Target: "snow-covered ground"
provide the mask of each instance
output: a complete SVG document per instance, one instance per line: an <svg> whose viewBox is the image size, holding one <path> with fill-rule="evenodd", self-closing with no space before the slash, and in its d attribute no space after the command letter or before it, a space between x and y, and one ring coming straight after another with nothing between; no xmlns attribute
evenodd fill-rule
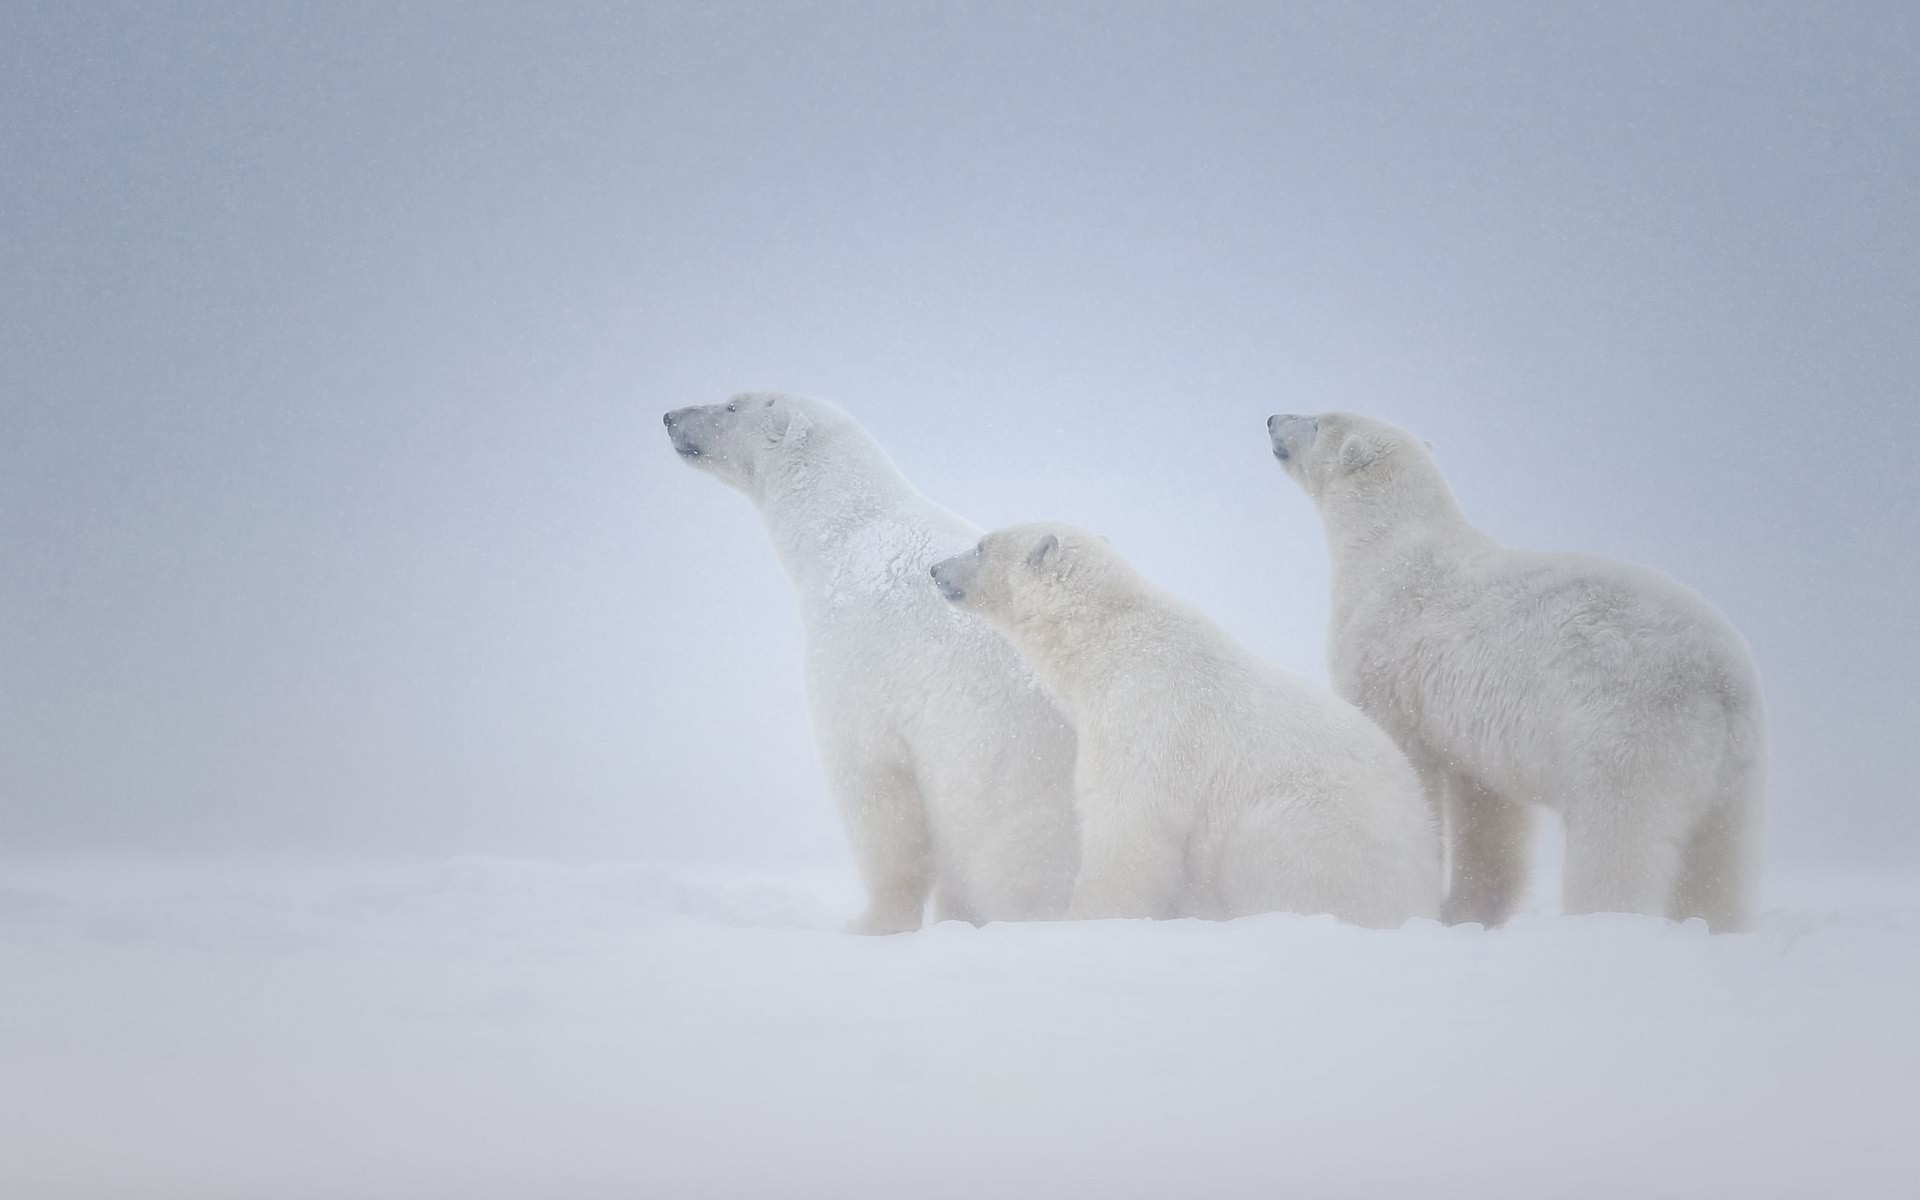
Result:
<svg viewBox="0 0 1920 1200"><path fill-rule="evenodd" d="M1896 877L1787 878L1757 934L1728 937L1636 918L1529 916L1498 932L1424 924L1384 934L1308 919L933 928L919 935L867 941L835 932L854 899L843 880L478 860L384 865L36 860L0 864L0 1198L280 1198L919 1197L1915 1197L1920 1185L1920 882Z"/></svg>

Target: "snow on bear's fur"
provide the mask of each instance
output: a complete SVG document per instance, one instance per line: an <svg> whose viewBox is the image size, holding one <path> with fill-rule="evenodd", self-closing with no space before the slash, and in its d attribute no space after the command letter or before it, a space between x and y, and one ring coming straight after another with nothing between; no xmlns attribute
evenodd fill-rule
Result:
<svg viewBox="0 0 1920 1200"><path fill-rule="evenodd" d="M977 539L978 529L917 493L874 440L840 409L821 401L775 394L749 394L718 404L678 409L663 418L677 452L754 500L798 593L806 632L806 679L816 740L868 894L868 908L849 928L875 934L915 930L930 891L939 917L972 921L1057 918L1067 903L1077 860L1071 791L1074 734L1023 663L993 634L943 603L926 578L930 564Z"/></svg>
<svg viewBox="0 0 1920 1200"><path fill-rule="evenodd" d="M1453 864L1447 918L1493 924L1506 919L1526 884L1530 804L1554 805L1566 821L1565 908L1703 918L1716 931L1748 925L1760 820L1764 731L1760 688L1746 646L1724 618L1702 598L1655 571L1606 559L1505 549L1469 525L1423 443L1393 425L1350 414L1272 417L1268 427L1275 457L1320 507L1333 559L1329 672L1336 690L1376 719L1406 750L1444 814Z"/></svg>
<svg viewBox="0 0 1920 1200"><path fill-rule="evenodd" d="M1081 828L1081 865L1069 917L1192 917L1222 919L1267 911L1326 913L1360 925L1386 928L1439 913L1441 877L1438 837L1419 779L1390 739L1355 708L1326 691L1257 659L1207 618L1139 577L1103 540L1065 525L1002 530L932 568L936 585L957 607L981 616L1021 651L1072 718L1079 740L1074 790Z"/></svg>

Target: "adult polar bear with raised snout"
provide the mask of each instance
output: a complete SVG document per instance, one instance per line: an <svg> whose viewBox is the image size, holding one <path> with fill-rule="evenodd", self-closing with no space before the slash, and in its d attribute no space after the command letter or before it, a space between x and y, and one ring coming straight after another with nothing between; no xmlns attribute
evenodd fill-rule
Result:
<svg viewBox="0 0 1920 1200"><path fill-rule="evenodd" d="M1699 596L1653 570L1599 558L1506 550L1468 524L1424 444L1396 426L1350 414L1272 417L1268 427L1275 456L1320 507L1333 560L1330 670L1335 689L1361 707L1399 741L1444 809L1453 863L1448 918L1494 924L1508 917L1526 881L1530 803L1552 804L1566 821L1565 907L1568 912L1616 911L1705 919L1714 930L1739 930L1748 924L1760 814L1764 732L1760 687L1745 644L1720 614Z"/></svg>
<svg viewBox="0 0 1920 1200"><path fill-rule="evenodd" d="M1418 777L1390 739L1355 708L1326 691L1259 660L1208 619L1143 580L1101 539L1065 525L1003 529L933 568L934 583L954 604L985 619L1022 652L1072 718L1079 738L1075 783L1083 855L1069 915L1074 918L1191 916L1220 919L1267 911L1329 914L1363 926L1390 927L1438 913L1441 887L1439 841Z"/></svg>
<svg viewBox="0 0 1920 1200"><path fill-rule="evenodd" d="M841 410L822 401L775 394L755 394L665 414L666 429L682 457L744 493L755 503L799 595L806 636L806 678L815 736L868 893L868 908L849 928L875 934L916 930L931 890L939 916L972 921L1057 918L1065 908L1077 860L1071 802L1074 734L1029 671L999 639L943 602L926 580L930 563L976 540L978 529L917 493L874 440Z"/></svg>

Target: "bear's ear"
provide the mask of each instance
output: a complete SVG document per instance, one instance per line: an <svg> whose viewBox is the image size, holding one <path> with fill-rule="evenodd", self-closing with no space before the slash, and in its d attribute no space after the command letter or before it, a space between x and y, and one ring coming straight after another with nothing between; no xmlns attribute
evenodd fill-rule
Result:
<svg viewBox="0 0 1920 1200"><path fill-rule="evenodd" d="M813 423L806 413L790 406L783 406L773 414L769 429L770 439L789 449L795 448L805 443L813 427Z"/></svg>
<svg viewBox="0 0 1920 1200"><path fill-rule="evenodd" d="M1038 540L1030 550L1026 558L1026 562L1029 567L1037 568L1043 565L1058 548L1058 538L1053 534L1049 533Z"/></svg>
<svg viewBox="0 0 1920 1200"><path fill-rule="evenodd" d="M1339 463L1342 470L1351 471L1359 469L1375 461L1381 453L1382 445L1378 439L1365 433L1354 433L1348 435L1341 445L1339 453Z"/></svg>

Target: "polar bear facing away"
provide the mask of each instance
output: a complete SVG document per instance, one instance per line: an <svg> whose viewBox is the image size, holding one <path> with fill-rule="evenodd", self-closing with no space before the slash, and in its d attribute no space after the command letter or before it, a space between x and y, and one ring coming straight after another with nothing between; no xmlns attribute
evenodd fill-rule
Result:
<svg viewBox="0 0 1920 1200"><path fill-rule="evenodd" d="M997 637L943 602L926 580L930 563L975 541L979 530L917 493L872 438L840 409L824 402L776 394L751 394L717 404L674 410L663 418L674 447L685 460L746 494L756 505L799 595L806 636L806 677L814 733L869 897L866 911L849 928L874 935L918 929L929 892L940 917L973 921L1056 918L1065 910L1077 862L1071 794L1074 735L1027 667Z"/></svg>
<svg viewBox="0 0 1920 1200"><path fill-rule="evenodd" d="M1495 924L1508 917L1526 882L1530 804L1553 804L1566 824L1565 909L1701 917L1717 932L1748 925L1760 818L1764 734L1761 693L1748 650L1726 620L1703 599L1655 571L1606 559L1506 550L1468 524L1424 444L1396 426L1350 414L1272 417L1267 424L1274 455L1320 508L1332 557L1330 672L1336 690L1375 718L1405 749L1443 809L1453 863L1447 918Z"/></svg>
<svg viewBox="0 0 1920 1200"><path fill-rule="evenodd" d="M1327 914L1364 926L1390 927L1439 913L1441 882L1439 840L1418 777L1388 736L1338 697L1259 660L1204 616L1143 580L1102 539L1069 526L1022 526L989 534L974 549L933 566L934 582L948 600L997 628L1030 661L1073 720L1079 739L1075 779L1082 857L1069 917L1231 917L1269 911Z"/></svg>

